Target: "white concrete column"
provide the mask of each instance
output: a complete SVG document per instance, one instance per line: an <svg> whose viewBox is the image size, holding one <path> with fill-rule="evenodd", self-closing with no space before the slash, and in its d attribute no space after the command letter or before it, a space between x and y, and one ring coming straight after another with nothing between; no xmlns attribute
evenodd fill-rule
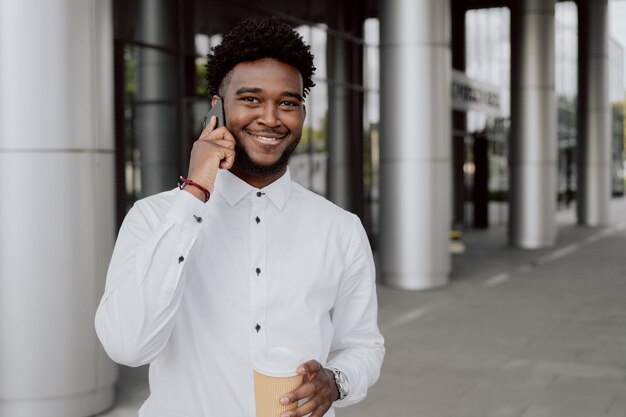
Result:
<svg viewBox="0 0 626 417"><path fill-rule="evenodd" d="M510 160L511 166L509 232L510 243L521 248L534 249L552 246L556 238L556 227L557 135L557 118L555 92L555 19L555 0L525 0L517 3L511 14L512 36L511 57L511 151Z"/></svg>
<svg viewBox="0 0 626 417"><path fill-rule="evenodd" d="M611 196L611 141L610 124L611 110L608 91L609 70L608 49L608 0L580 0L579 5L579 81L578 178L577 207L578 223L591 226L606 225L609 221L609 204Z"/></svg>
<svg viewBox="0 0 626 417"><path fill-rule="evenodd" d="M114 213L113 66L113 33L112 2L108 0L0 1L0 179L0 292L0 417L82 417L100 412L112 404L117 368L106 356L96 337L93 323L96 308L104 288L105 276L113 245L115 229Z"/></svg>
<svg viewBox="0 0 626 417"><path fill-rule="evenodd" d="M450 94L451 72L450 27L450 1L432 0L387 0L379 2L381 13L381 184L381 238L378 246L381 258L381 273L383 282L399 288L421 290L447 284L450 267L448 245L451 199L451 117Z"/></svg>

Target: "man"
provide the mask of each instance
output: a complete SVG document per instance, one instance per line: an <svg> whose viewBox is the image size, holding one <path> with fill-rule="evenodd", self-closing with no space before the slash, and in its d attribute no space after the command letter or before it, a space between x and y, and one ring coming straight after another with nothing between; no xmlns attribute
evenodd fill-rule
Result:
<svg viewBox="0 0 626 417"><path fill-rule="evenodd" d="M123 222L110 265L105 292L96 315L96 331L110 358L129 367L150 363L150 396L138 414L145 417L219 417L255 416L252 357L259 348L271 346L287 346L307 360L297 367L304 383L279 399L284 404L300 403L283 416L334 416L333 406L349 405L364 398L368 388L377 380L384 354L383 339L378 330L374 266L367 238L358 218L291 181L287 167L289 156L300 140L305 114L304 98L312 86L313 58L297 32L275 19L259 21L244 20L226 36L209 57L207 77L213 104L223 99L226 125L217 129L214 116L193 147L186 186L138 201Z"/></svg>

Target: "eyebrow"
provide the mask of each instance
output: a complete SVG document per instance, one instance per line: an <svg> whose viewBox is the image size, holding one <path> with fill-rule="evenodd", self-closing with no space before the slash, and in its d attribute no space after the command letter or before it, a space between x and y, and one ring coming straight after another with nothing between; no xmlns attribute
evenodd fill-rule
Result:
<svg viewBox="0 0 626 417"><path fill-rule="evenodd" d="M283 91L282 94L282 95L294 98L300 101L301 102L304 100L302 96L302 95L299 94L294 92L287 91Z"/></svg>
<svg viewBox="0 0 626 417"><path fill-rule="evenodd" d="M261 88L255 87L242 87L237 90L236 91L235 95L240 95L248 93L257 94L262 92L263 90ZM302 95L295 92L287 91L283 91L280 96L285 96L294 98L300 101L301 102L304 100Z"/></svg>

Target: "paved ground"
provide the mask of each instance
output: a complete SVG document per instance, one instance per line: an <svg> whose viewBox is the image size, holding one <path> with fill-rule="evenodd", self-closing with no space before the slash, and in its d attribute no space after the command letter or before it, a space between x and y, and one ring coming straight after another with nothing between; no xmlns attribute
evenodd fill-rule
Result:
<svg viewBox="0 0 626 417"><path fill-rule="evenodd" d="M506 246L505 228L469 232L464 236L467 252L453 256L453 272L450 285L441 290L422 292L407 292L379 287L380 325L386 339L387 353L380 380L362 403L338 411L338 417L377 417L381 416L418 417L626 417L626 198L612 202L612 226L605 228L574 227L573 211L559 212L559 238L556 246L550 250L524 251ZM118 406L102 417L135 417L137 408L147 395L146 370L122 368Z"/></svg>

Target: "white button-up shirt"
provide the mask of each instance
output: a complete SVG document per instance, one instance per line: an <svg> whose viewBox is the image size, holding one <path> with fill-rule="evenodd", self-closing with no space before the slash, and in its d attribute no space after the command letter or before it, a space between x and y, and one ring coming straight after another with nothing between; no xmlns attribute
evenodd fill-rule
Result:
<svg viewBox="0 0 626 417"><path fill-rule="evenodd" d="M374 263L366 235L358 218L291 181L289 172L264 189L256 189L229 172L220 170L211 199L205 204L187 192L176 189L138 201L127 215L120 230L107 276L106 288L96 314L96 331L108 355L118 363L134 366L150 363L149 381L151 393L138 415L148 417L230 417L255 416L252 356L262 346L287 346L302 355L303 361L312 359L345 372L350 384L350 394L334 406L350 405L364 398L368 388L377 380L384 355L383 339L378 329ZM332 407L325 416L336 415Z"/></svg>

